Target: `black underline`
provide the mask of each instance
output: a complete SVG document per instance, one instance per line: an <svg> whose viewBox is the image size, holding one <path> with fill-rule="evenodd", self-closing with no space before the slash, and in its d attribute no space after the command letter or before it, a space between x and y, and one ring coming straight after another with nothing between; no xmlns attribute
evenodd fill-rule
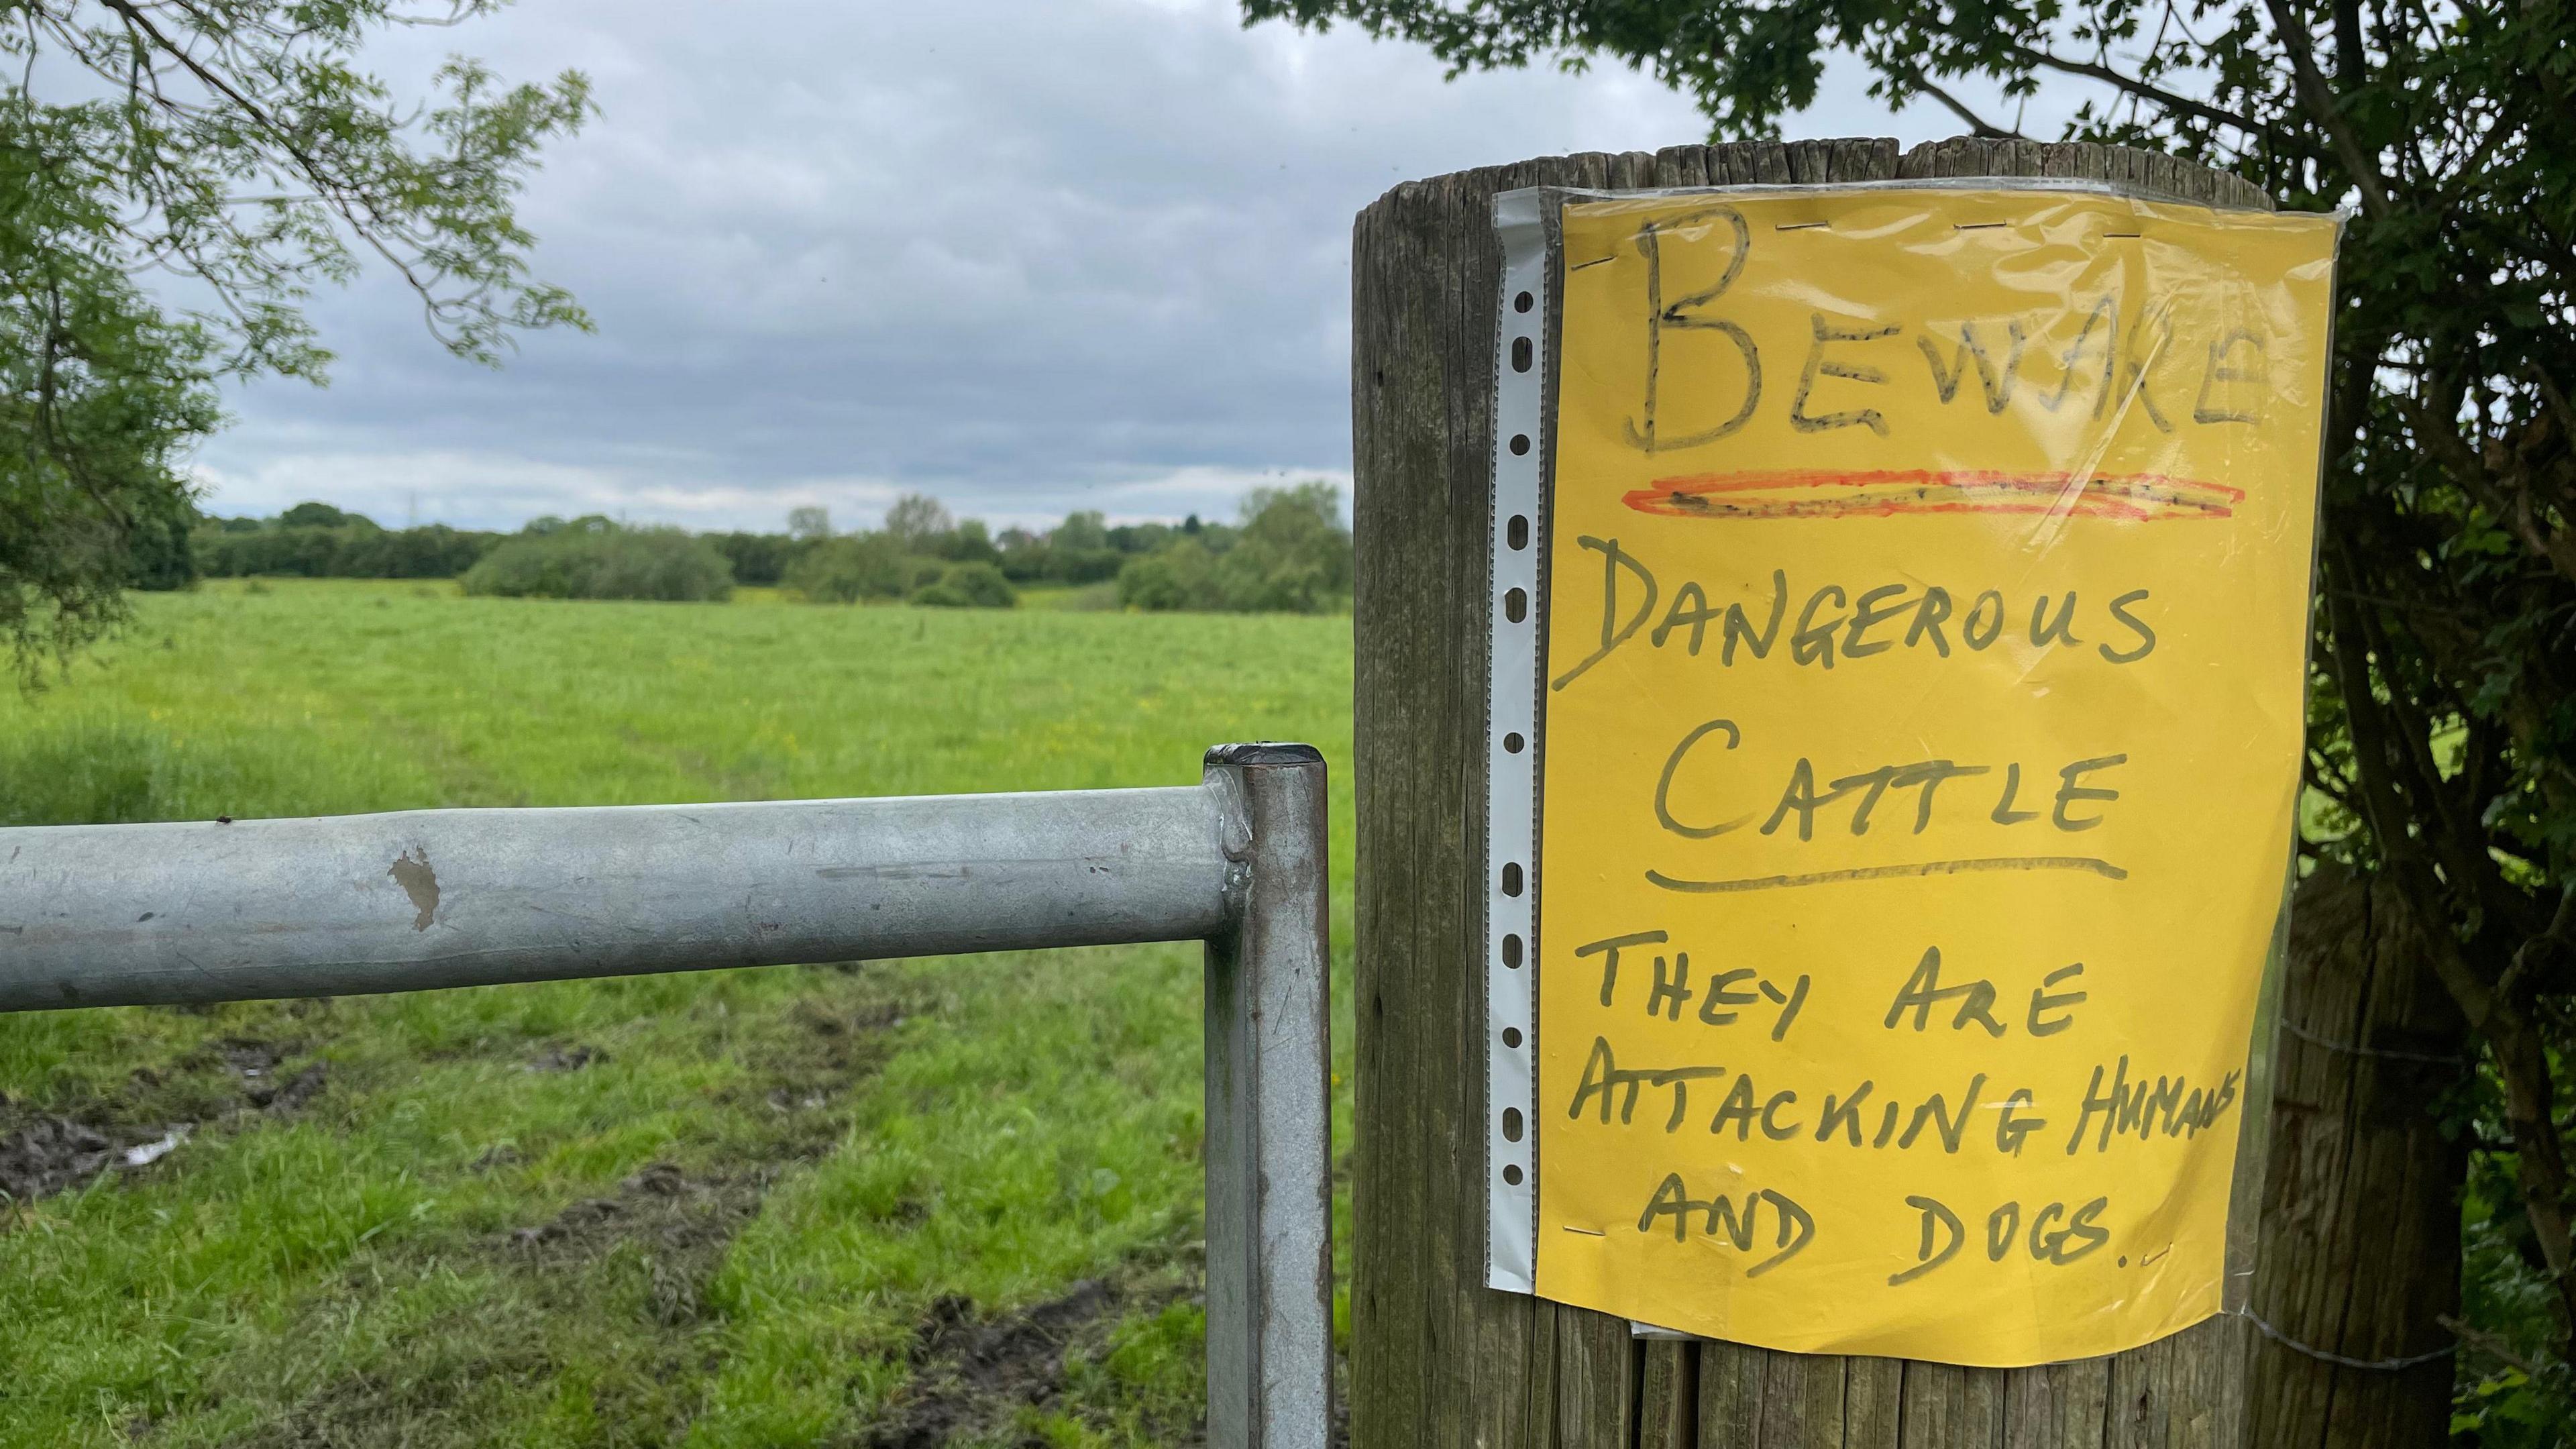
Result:
<svg viewBox="0 0 2576 1449"><path fill-rule="evenodd" d="M1652 884L1668 890L1689 893L1727 893L1855 881L1908 878L1997 871L2073 870L2090 872L2114 880L2125 880L2129 872L2104 860L2087 856L1981 858L1869 867L1813 873L1727 880L1680 880L1649 868L1645 877Z"/></svg>

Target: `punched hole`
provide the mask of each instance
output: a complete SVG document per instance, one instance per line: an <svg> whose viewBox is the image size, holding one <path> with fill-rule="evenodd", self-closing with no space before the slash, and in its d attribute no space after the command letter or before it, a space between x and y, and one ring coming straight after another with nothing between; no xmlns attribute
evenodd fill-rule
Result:
<svg viewBox="0 0 2576 1449"><path fill-rule="evenodd" d="M1529 542L1529 521L1525 515L1515 515L1507 523L1507 540L1509 547L1515 551L1525 549Z"/></svg>
<svg viewBox="0 0 2576 1449"><path fill-rule="evenodd" d="M1523 290L1516 295L1513 305L1516 312L1525 314L1532 310L1535 301L1533 293Z"/></svg>
<svg viewBox="0 0 2576 1449"><path fill-rule="evenodd" d="M1511 349L1512 368L1516 372L1527 372L1533 364L1534 352L1532 341L1528 337L1514 339Z"/></svg>
<svg viewBox="0 0 2576 1449"><path fill-rule="evenodd" d="M1505 613L1508 621L1515 624L1522 622L1526 616L1527 606L1527 595L1525 589L1513 588L1505 595Z"/></svg>
<svg viewBox="0 0 2576 1449"><path fill-rule="evenodd" d="M1520 897L1523 889L1523 876L1522 867L1517 863L1507 863L1503 868L1501 878L1502 890L1507 897Z"/></svg>
<svg viewBox="0 0 2576 1449"><path fill-rule="evenodd" d="M1509 445L1510 452L1516 456L1526 456L1530 450L1531 442L1527 434L1518 434L1511 439Z"/></svg>
<svg viewBox="0 0 2576 1449"><path fill-rule="evenodd" d="M1522 1169L1517 1165L1507 1165L1503 1170L1503 1177L1506 1183L1512 1186L1518 1186L1522 1183L1524 1176Z"/></svg>
<svg viewBox="0 0 2576 1449"><path fill-rule="evenodd" d="M1525 740L1523 736L1515 731L1506 735L1503 742L1507 753L1516 754L1521 753L1525 746Z"/></svg>
<svg viewBox="0 0 2576 1449"><path fill-rule="evenodd" d="M1506 1140L1515 1143L1521 1141L1524 1130L1524 1123L1521 1111L1516 1108L1505 1109L1502 1120L1503 1130Z"/></svg>
<svg viewBox="0 0 2576 1449"><path fill-rule="evenodd" d="M1522 939L1516 934L1507 934L1502 940L1502 957L1507 968L1517 969L1521 966L1523 957Z"/></svg>
<svg viewBox="0 0 2576 1449"><path fill-rule="evenodd" d="M1506 1027L1500 1035L1505 1048L1517 1049L1522 1045L1523 1035L1517 1027Z"/></svg>

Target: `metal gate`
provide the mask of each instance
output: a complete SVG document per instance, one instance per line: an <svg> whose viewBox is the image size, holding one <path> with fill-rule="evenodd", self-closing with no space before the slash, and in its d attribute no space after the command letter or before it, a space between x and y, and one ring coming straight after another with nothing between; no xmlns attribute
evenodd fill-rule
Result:
<svg viewBox="0 0 2576 1449"><path fill-rule="evenodd" d="M1309 745L1248 743L1211 749L1198 787L993 795L565 809L474 809L232 822L0 828L0 1011L176 1004L399 991L728 967L1196 939L1205 942L1207 1334L1209 1442L1248 1449L1323 1449L1331 1430L1329 1190L1328 831L1324 760Z"/></svg>

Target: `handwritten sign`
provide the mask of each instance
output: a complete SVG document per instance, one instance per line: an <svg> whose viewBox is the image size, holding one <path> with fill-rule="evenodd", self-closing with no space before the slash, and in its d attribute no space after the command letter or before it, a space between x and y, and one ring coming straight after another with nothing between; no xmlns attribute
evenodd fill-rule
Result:
<svg viewBox="0 0 2576 1449"><path fill-rule="evenodd" d="M2289 865L2302 750L2304 666L2336 220L2172 206L2078 191L1923 188L1570 199L1562 206L1540 634L1534 1111L1536 1292L1659 1326L1772 1347L2014 1366L2129 1349L2220 1312L2239 1135L2252 1111L2248 1055Z"/></svg>

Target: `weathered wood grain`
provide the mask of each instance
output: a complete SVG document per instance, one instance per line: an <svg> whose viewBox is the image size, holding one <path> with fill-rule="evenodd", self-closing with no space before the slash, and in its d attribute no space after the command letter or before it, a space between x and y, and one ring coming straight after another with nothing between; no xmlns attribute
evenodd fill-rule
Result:
<svg viewBox="0 0 2576 1449"><path fill-rule="evenodd" d="M2401 1360L2441 1349L2452 1337L2437 1319L2458 1310L2460 1237L2457 1197L2466 1171L2465 1145L2442 1134L2434 1106L2467 1072L2458 1055L2465 1033L2456 1008L2423 964L2428 951L2393 893L2324 867L2302 885L2294 908L2271 1142L2253 1306L2268 1324L2302 1344L2365 1362ZM2258 1337L2254 1370L2254 1443L2286 1449L2412 1449L2446 1442L2453 1361L2441 1356L2403 1370L2339 1366Z"/></svg>
<svg viewBox="0 0 2576 1449"><path fill-rule="evenodd" d="M1699 1412L1697 1378L1699 1363L1698 1344L1660 1340L1645 1344L1641 1381L1637 1449L1696 1449Z"/></svg>
<svg viewBox="0 0 2576 1449"><path fill-rule="evenodd" d="M1354 233L1353 404L1356 533L1357 1053L1351 1375L1354 1443L1362 1449L1474 1446L1483 1449L2136 1449L2244 1444L2248 1353L2243 1322L2219 1320L2118 1358L2003 1372L1891 1360L1789 1355L1724 1343L1641 1345L1617 1319L1483 1288L1483 975L1480 901L1493 338L1499 265L1489 217L1494 194L1526 185L1657 187L2015 175L2111 179L2185 200L2268 207L2244 180L2117 148L1961 139L1900 150L1888 139L1674 146L1655 153L1564 155L1402 184L1360 215Z"/></svg>

